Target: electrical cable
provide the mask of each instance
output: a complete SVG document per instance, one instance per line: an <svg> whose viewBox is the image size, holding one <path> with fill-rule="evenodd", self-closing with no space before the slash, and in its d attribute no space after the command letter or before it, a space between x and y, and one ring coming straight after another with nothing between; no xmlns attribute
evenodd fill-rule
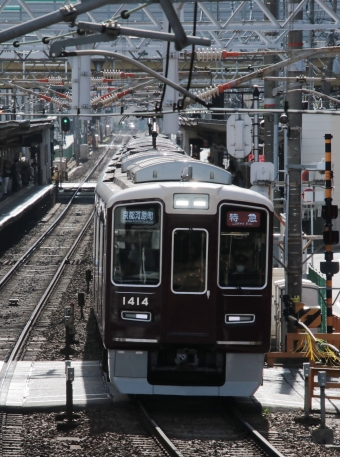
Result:
<svg viewBox="0 0 340 457"><path fill-rule="evenodd" d="M189 91L191 84L192 75L195 51L195 45L192 45L191 59L190 64L188 79L187 86L187 91ZM193 36L196 36L197 16L197 2L195 2L194 5L194 12L193 31ZM186 96L184 96L183 101L183 105L184 107L185 103Z"/></svg>
<svg viewBox="0 0 340 457"><path fill-rule="evenodd" d="M302 341L300 345L297 349L306 354L306 356L312 360L316 360L325 359L326 362L330 362L335 365L340 365L340 350L333 345L323 340L316 338L307 326L293 316L289 315L287 318L293 322L297 325L302 327L307 333L305 341Z"/></svg>

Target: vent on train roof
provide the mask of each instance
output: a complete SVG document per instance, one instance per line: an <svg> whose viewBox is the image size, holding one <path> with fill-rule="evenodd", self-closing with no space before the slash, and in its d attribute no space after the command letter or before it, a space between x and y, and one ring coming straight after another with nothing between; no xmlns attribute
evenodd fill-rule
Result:
<svg viewBox="0 0 340 457"><path fill-rule="evenodd" d="M153 142L152 141L152 137L145 139L138 139L130 141L125 147L129 149L132 148L136 145L141 146L152 146ZM171 145L175 146L171 141L164 139L158 138L157 141L157 147L160 145L167 145L167 146Z"/></svg>
<svg viewBox="0 0 340 457"><path fill-rule="evenodd" d="M159 156L148 158L138 161L138 162L127 167L127 174L128 178L133 180L134 172L138 170L146 168L150 166L160 165L164 163L170 164L175 162L180 161L185 163L193 161L188 155L186 158L180 155L173 157L172 155L171 157L165 156L159 157ZM155 178L155 172L157 175L157 171L154 170L153 175ZM167 166L170 167L170 165Z"/></svg>
<svg viewBox="0 0 340 457"><path fill-rule="evenodd" d="M106 171L103 177L103 182L113 182L115 174L114 171L108 171L107 173Z"/></svg>
<svg viewBox="0 0 340 457"><path fill-rule="evenodd" d="M121 170L124 174L127 171L128 167L136 163L137 162L148 159L160 157L160 158L177 156L178 158L178 153L174 152L162 151L155 151L151 150L148 152L144 152L132 155L127 156L122 159Z"/></svg>
<svg viewBox="0 0 340 457"><path fill-rule="evenodd" d="M147 153L151 152L155 154L156 155L160 155L164 153L175 153L184 155L185 151L181 149L175 147L169 148L171 147L160 147L155 149L151 147L149 148L138 148L129 150L125 152L122 156L122 160L132 155L143 153Z"/></svg>
<svg viewBox="0 0 340 457"><path fill-rule="evenodd" d="M232 183L232 175L227 171L219 167L192 159L190 157L184 158L165 158L163 159L151 159L139 162L135 164L129 170L130 179L135 183L163 181L172 181L191 180L201 182L207 182L228 185ZM185 169L191 167L189 174Z"/></svg>

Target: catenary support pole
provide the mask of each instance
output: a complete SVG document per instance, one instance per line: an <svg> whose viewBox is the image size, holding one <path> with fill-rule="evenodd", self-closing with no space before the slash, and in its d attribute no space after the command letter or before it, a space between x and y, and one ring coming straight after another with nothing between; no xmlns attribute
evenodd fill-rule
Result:
<svg viewBox="0 0 340 457"><path fill-rule="evenodd" d="M289 117L287 145L287 170L289 177L288 200L288 247L286 279L286 292L294 302L301 302L302 286L302 203L301 180L301 170L299 167L301 164L301 137L302 117L302 113L289 113ZM302 31L289 31L288 36L287 50L289 56L300 52L303 44ZM302 109L302 95L300 91L287 94L287 99L288 109ZM304 62L300 61L288 67L287 72L287 76L298 76L301 72ZM299 0L293 0L287 4L289 15L299 5ZM296 20L302 20L302 12L296 14ZM291 332L297 331L289 325L287 330Z"/></svg>

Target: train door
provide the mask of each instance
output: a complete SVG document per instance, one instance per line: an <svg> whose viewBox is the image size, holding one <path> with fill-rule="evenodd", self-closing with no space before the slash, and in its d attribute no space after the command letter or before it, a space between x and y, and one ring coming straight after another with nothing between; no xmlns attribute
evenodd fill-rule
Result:
<svg viewBox="0 0 340 457"><path fill-rule="evenodd" d="M94 303L94 308L95 310L97 316L98 314L98 308L99 302L98 291L99 279L98 275L99 257L99 218L97 214L95 214L94 223L94 234L93 257L93 281Z"/></svg>
<svg viewBox="0 0 340 457"><path fill-rule="evenodd" d="M95 230L94 257L94 292L95 310L99 321L103 320L102 319L102 313L104 301L104 295L105 291L104 282L104 263L105 255L104 232L105 229L104 224L104 214L102 210L101 211L99 217L96 214L95 221Z"/></svg>
<svg viewBox="0 0 340 457"><path fill-rule="evenodd" d="M196 221L183 228L183 218L180 224L167 224L168 232L164 239L171 239L171 244L164 247L166 254L164 258L165 266L169 271L165 301L166 305L164 310L166 315L163 336L166 341L171 342L181 341L194 338L197 343L210 342L214 338L215 302L214 298L216 281L216 254L214 246L213 226L211 221Z"/></svg>

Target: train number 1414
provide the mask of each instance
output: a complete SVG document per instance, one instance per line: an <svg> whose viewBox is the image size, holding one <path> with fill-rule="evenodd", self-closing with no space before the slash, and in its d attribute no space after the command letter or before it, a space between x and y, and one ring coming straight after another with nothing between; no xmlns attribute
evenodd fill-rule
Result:
<svg viewBox="0 0 340 457"><path fill-rule="evenodd" d="M140 297L133 297L129 298L124 296L123 299L123 305L127 305L125 304L132 305L137 305L137 306L141 305L148 306L148 298L140 299ZM140 301L141 300L143 301Z"/></svg>

